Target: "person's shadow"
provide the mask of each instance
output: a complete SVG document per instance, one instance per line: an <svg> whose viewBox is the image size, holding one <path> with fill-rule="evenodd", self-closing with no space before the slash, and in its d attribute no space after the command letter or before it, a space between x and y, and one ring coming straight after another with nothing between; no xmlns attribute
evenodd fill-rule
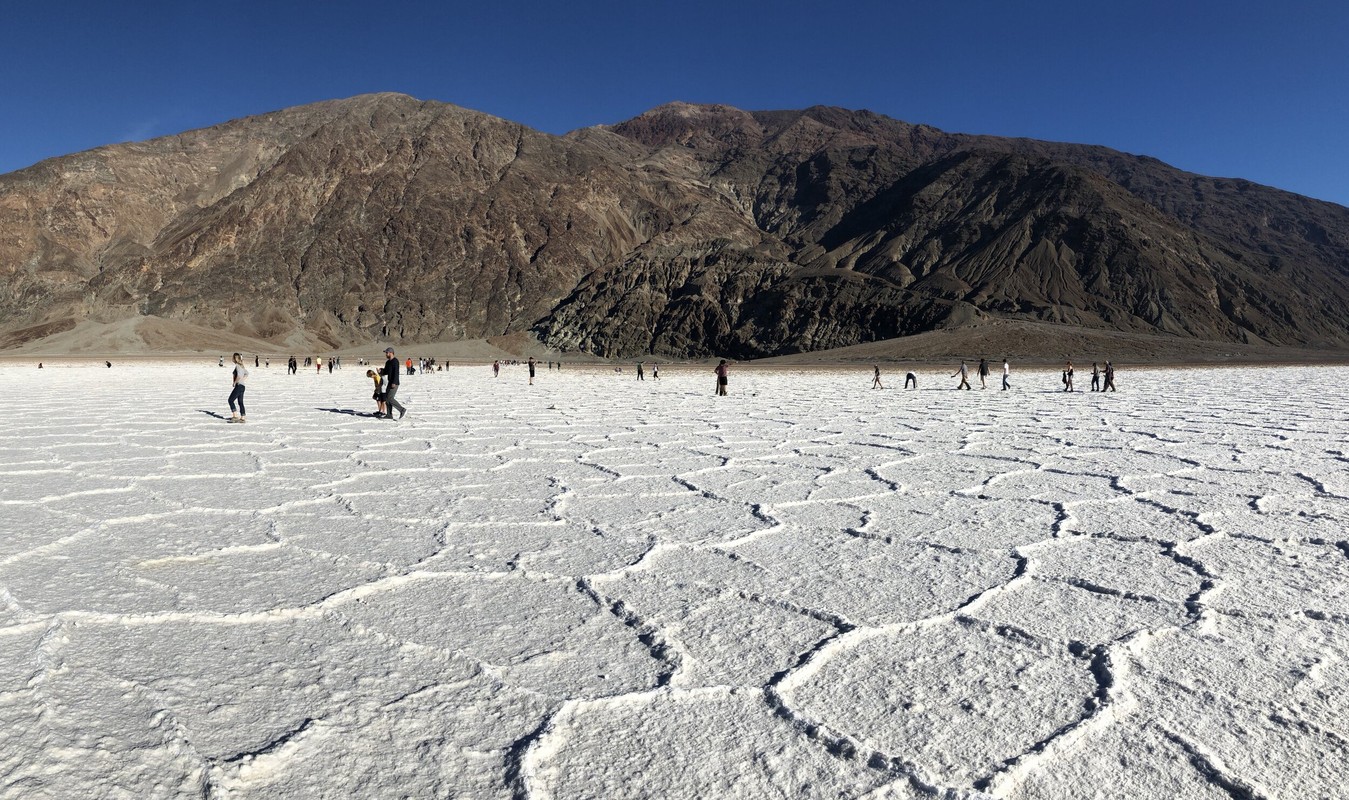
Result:
<svg viewBox="0 0 1349 800"><path fill-rule="evenodd" d="M206 414L221 420L228 420L229 418L222 415L216 412L202 409L199 409L200 413Z"/></svg>
<svg viewBox="0 0 1349 800"><path fill-rule="evenodd" d="M364 417L374 417L374 412L360 412L353 409L323 408L317 408L316 410L351 416Z"/></svg>

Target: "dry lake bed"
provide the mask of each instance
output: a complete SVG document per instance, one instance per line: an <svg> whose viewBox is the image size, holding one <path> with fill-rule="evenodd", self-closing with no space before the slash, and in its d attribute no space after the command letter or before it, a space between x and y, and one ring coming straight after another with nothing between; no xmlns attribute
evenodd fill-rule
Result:
<svg viewBox="0 0 1349 800"><path fill-rule="evenodd" d="M954 391L950 371L920 374L921 389L870 388L870 370L732 370L729 397L714 397L710 368L669 370L639 383L632 369L541 369L530 387L523 367L460 367L403 379L410 415L398 422L375 419L365 367L287 375L280 361L251 371L247 425L226 425L229 370L201 363L0 365L11 420L0 444L0 797L457 798L1334 798L1349 795L1349 368L1120 369L1117 393L1061 392L1057 372L1013 372L1013 390Z"/></svg>

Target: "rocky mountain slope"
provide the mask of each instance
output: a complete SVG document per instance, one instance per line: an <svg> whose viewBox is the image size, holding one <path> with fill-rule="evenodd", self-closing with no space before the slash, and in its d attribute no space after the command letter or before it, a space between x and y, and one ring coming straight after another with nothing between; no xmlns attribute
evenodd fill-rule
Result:
<svg viewBox="0 0 1349 800"><path fill-rule="evenodd" d="M664 105L625 123L555 137L463 108L396 95L371 95L291 109L149 142L114 146L48 161L0 180L0 348L50 336L86 319L105 324L142 316L288 346L301 339L331 348L378 340L432 342L531 332L550 346L613 356L765 356L846 346L993 319L1011 319L1195 340L1309 347L1349 347L1349 209L1241 181L1206 178L1104 148L951 134L862 112L820 108L789 112L747 112L723 106Z"/></svg>

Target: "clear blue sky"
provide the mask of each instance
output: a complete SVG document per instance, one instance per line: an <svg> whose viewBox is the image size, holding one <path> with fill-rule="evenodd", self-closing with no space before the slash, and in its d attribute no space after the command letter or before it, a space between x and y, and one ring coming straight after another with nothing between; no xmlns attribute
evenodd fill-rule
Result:
<svg viewBox="0 0 1349 800"><path fill-rule="evenodd" d="M1078 1L944 0L869 2L591 0L576 2L347 2L148 0L144 2L0 0L0 173L101 144L156 137L303 103L390 90L484 111L552 133L623 120L666 101L718 102L756 111L836 104L954 131L1091 143L1154 156L1189 171L1252 180L1349 206L1349 4L1340 2Z"/></svg>

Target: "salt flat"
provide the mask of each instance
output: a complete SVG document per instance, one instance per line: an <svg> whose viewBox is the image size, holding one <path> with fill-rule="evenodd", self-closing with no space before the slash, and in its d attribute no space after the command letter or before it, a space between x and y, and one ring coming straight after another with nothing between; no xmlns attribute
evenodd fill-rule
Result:
<svg viewBox="0 0 1349 800"><path fill-rule="evenodd" d="M541 370L532 388L522 368L462 367L404 379L410 415L399 423L375 420L364 367L288 376L280 365L252 370L248 425L226 425L229 372L212 363L0 368L12 398L0 475L0 797L332 797L1329 798L1349 795L1349 406L1339 393L1349 368L1121 370L1118 394L1059 393L1056 373L1014 374L1014 391L952 391L953 380L924 373L921 391L869 390L870 371L732 371L730 397L713 397L711 370L666 370L659 382L599 369Z"/></svg>

